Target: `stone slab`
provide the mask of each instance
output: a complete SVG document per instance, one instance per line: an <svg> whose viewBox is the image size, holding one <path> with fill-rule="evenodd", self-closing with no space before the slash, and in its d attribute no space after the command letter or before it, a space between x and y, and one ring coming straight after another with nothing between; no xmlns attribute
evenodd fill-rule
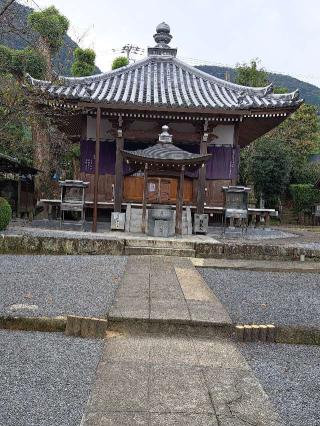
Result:
<svg viewBox="0 0 320 426"><path fill-rule="evenodd" d="M151 299L150 306L150 320L190 320L190 317L187 305L183 299Z"/></svg>
<svg viewBox="0 0 320 426"><path fill-rule="evenodd" d="M149 298L142 296L138 298L134 297L122 297L116 300L109 312L108 318L112 319L119 318L137 318L148 319L150 318L149 303Z"/></svg>
<svg viewBox="0 0 320 426"><path fill-rule="evenodd" d="M150 418L150 426L179 426L177 425L186 426L218 426L218 422L216 418L213 414L201 414L197 413L193 414L168 413L151 413Z"/></svg>
<svg viewBox="0 0 320 426"><path fill-rule="evenodd" d="M268 426L279 426L283 424L279 416L275 411L262 387L255 377L252 371L248 369L234 369L205 367L203 371L215 409L215 412L219 419L221 425L225 424L244 425L250 424Z"/></svg>
<svg viewBox="0 0 320 426"><path fill-rule="evenodd" d="M191 320L194 322L201 322L213 324L231 324L232 321L229 315L221 303L217 300L216 302L208 302L192 300L188 300L187 303L190 314Z"/></svg>
<svg viewBox="0 0 320 426"><path fill-rule="evenodd" d="M206 425L221 426L253 424L257 425L276 426L282 423L274 410L262 388L234 343L228 339L207 339L190 336L188 332L182 332L177 335L161 333L147 332L140 334L109 332L100 364L97 369L96 382L82 424L84 426L119 424L138 425Z"/></svg>
<svg viewBox="0 0 320 426"><path fill-rule="evenodd" d="M80 426L142 426L149 426L149 414L147 413L120 412L110 413L101 413L90 413L84 417Z"/></svg>
<svg viewBox="0 0 320 426"><path fill-rule="evenodd" d="M193 249L184 249L164 247L159 248L157 247L147 247L142 246L138 247L125 247L124 251L125 255L159 255L166 256L189 257L194 257L195 255L195 250Z"/></svg>
<svg viewBox="0 0 320 426"><path fill-rule="evenodd" d="M214 411L205 385L203 380L201 371L198 367L178 366L174 365L170 366L156 365L151 366L150 381L150 412L175 413L213 413Z"/></svg>
<svg viewBox="0 0 320 426"><path fill-rule="evenodd" d="M201 276L191 264L190 265L191 267L184 268L176 266L175 271L186 300L209 301L216 301L212 291L207 285Z"/></svg>
<svg viewBox="0 0 320 426"><path fill-rule="evenodd" d="M90 412L100 411L98 412L130 411L135 412L148 411L148 383L149 367L147 363L129 362L109 362L99 364L96 375L96 380L90 401Z"/></svg>

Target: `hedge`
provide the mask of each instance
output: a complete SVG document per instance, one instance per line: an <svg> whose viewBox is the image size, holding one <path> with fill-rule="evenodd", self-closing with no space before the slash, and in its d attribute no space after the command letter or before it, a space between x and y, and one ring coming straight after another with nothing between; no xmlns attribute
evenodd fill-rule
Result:
<svg viewBox="0 0 320 426"><path fill-rule="evenodd" d="M296 213L310 213L313 205L320 202L320 190L316 189L313 184L290 184L290 190L293 200L293 206Z"/></svg>
<svg viewBox="0 0 320 426"><path fill-rule="evenodd" d="M10 205L6 199L0 197L0 231L6 229L10 222L12 217L12 210Z"/></svg>

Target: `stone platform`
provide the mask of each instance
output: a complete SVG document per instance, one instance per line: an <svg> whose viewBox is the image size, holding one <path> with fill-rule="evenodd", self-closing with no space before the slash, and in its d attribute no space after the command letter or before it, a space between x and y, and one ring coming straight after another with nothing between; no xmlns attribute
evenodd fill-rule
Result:
<svg viewBox="0 0 320 426"><path fill-rule="evenodd" d="M183 237L161 238L151 237L141 234L134 234L123 232L100 232L94 233L59 230L39 229L26 226L15 226L0 234L0 253L5 254L102 254L120 255L126 254L131 255L157 255L204 258L217 258L263 260L299 260L302 254L306 260L320 260L320 248L319 235L311 232L289 232L285 229L265 230L258 230L257 238L231 238L227 235L224 239L221 234L193 235ZM273 239L275 232L278 237Z"/></svg>

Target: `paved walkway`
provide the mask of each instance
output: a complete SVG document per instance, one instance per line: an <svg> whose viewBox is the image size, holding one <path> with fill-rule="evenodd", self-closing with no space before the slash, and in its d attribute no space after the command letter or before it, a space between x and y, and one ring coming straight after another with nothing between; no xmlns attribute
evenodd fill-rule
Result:
<svg viewBox="0 0 320 426"><path fill-rule="evenodd" d="M278 426L282 423L252 371L230 337L222 337L218 331L221 324L229 324L231 320L224 308L205 283L188 259L143 256L129 258L123 280L110 313L111 326L108 331L102 358L97 369L96 381L81 426L182 425L240 426L249 425ZM177 323L181 324L164 329L150 326L155 322ZM189 324L211 325L209 333L199 333L199 328L189 327Z"/></svg>
<svg viewBox="0 0 320 426"><path fill-rule="evenodd" d="M254 425L269 426L282 424L258 381L232 341L217 338L209 339L196 337L189 333L177 333L173 335L165 335L148 333L136 335L129 332L123 334L111 333L105 344L103 356L98 367L96 382L81 426L132 426L137 425L168 426L172 425L195 426L235 426Z"/></svg>
<svg viewBox="0 0 320 426"><path fill-rule="evenodd" d="M122 283L117 293L115 301L109 313L109 320L114 321L124 319L139 319L151 321L158 321L188 323L195 322L213 324L226 324L231 323L231 319L224 307L208 287L201 276L196 270L190 260L182 258L167 257L134 256L129 257Z"/></svg>

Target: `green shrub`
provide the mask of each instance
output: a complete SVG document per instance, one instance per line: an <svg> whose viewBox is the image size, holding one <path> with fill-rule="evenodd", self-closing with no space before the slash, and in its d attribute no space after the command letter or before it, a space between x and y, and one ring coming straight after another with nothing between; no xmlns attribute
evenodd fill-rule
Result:
<svg viewBox="0 0 320 426"><path fill-rule="evenodd" d="M115 58L112 63L112 70L114 70L128 65L129 63L129 59L128 61L127 57L121 56Z"/></svg>
<svg viewBox="0 0 320 426"><path fill-rule="evenodd" d="M12 217L12 210L10 205L6 199L0 197L0 231L6 229Z"/></svg>
<svg viewBox="0 0 320 426"><path fill-rule="evenodd" d="M298 213L310 213L312 206L316 203L320 202L320 191L313 186L315 185L309 184L290 184L290 190L293 200L293 204L294 210Z"/></svg>
<svg viewBox="0 0 320 426"><path fill-rule="evenodd" d="M95 69L95 61L96 53L91 49L82 49L78 47L74 52L74 61L71 68L72 75L76 77L88 76L93 74Z"/></svg>

